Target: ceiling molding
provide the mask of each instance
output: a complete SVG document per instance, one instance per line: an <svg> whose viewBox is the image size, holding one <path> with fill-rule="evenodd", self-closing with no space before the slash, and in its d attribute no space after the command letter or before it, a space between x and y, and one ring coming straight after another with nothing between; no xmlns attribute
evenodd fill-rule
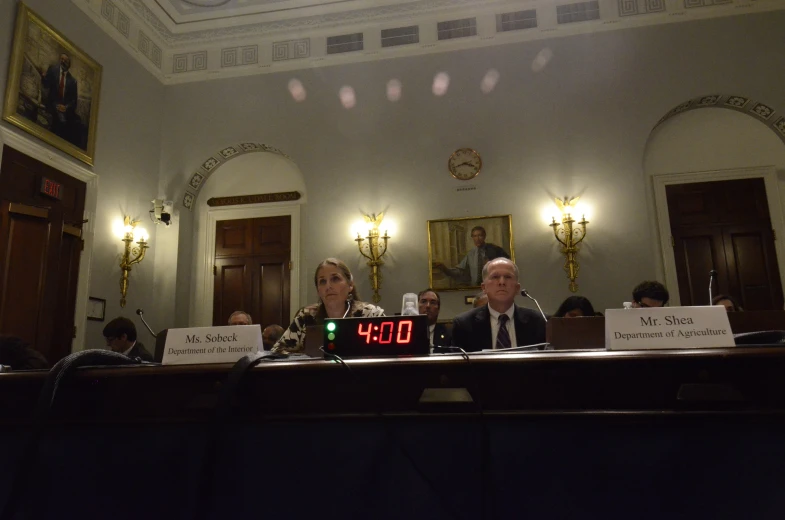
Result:
<svg viewBox="0 0 785 520"><path fill-rule="evenodd" d="M365 0L276 0L243 2L259 9L277 5L295 6L288 10L277 10L272 20L269 12L234 15L236 0L213 9L221 10L220 16L195 23L177 23L162 7L182 0L70 0L165 85L395 58L566 36L780 10L785 10L783 0L518 0L423 0L415 1ZM382 30L415 26L417 31L410 44L391 46L382 45ZM460 19L471 20L472 26L466 37L439 38L438 23ZM353 52L328 52L327 38L349 34L361 34L361 42L350 47ZM504 31L500 15L521 11L533 12L534 25L504 21ZM297 16L318 8L321 15ZM572 8L571 4L585 4L580 8Z"/></svg>

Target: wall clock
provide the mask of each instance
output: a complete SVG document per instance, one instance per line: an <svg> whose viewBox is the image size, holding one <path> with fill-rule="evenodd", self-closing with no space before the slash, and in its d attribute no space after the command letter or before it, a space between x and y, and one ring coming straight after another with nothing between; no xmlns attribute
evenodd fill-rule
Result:
<svg viewBox="0 0 785 520"><path fill-rule="evenodd" d="M455 151L448 160L448 170L453 177L460 180L468 180L472 179L478 175L482 166L482 161L480 155L474 150L470 148L462 148Z"/></svg>

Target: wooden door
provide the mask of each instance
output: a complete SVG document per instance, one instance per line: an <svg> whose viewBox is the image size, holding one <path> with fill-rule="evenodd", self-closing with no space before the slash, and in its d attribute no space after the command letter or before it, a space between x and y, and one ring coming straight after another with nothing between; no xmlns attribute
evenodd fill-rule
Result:
<svg viewBox="0 0 785 520"><path fill-rule="evenodd" d="M81 231L86 189L86 184L71 177L9 147L4 147L0 167L0 296L0 333L18 336L38 350L53 364L71 352L75 329L74 319L80 255L83 248ZM58 198L43 192L42 183L46 179L59 185Z"/></svg>
<svg viewBox="0 0 785 520"><path fill-rule="evenodd" d="M746 310L783 309L783 297L764 183L762 178L675 185L666 187L666 191L677 270L678 282L682 305L708 305L709 272L713 269L718 273L714 294L725 293L738 298Z"/></svg>
<svg viewBox="0 0 785 520"><path fill-rule="evenodd" d="M214 302L213 325L225 325L232 312L242 310L250 314L254 322L262 325L279 324L285 327L289 323L291 234L291 218L287 216L219 221L216 226L216 247L214 263Z"/></svg>

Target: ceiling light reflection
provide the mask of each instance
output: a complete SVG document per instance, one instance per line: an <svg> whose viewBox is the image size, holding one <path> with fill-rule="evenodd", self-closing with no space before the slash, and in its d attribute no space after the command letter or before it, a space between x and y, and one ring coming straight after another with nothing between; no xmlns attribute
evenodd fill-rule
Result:
<svg viewBox="0 0 785 520"><path fill-rule="evenodd" d="M397 102L401 98L402 92L402 85L400 81L396 79L391 79L387 84L387 97L389 101L393 102Z"/></svg>
<svg viewBox="0 0 785 520"><path fill-rule="evenodd" d="M303 102L306 98L306 91L301 81L293 77L288 84L288 89L293 99L297 102Z"/></svg>
<svg viewBox="0 0 785 520"><path fill-rule="evenodd" d="M344 108L349 109L353 108L356 104L356 97L354 89L350 86L343 86L339 91L339 97Z"/></svg>
<svg viewBox="0 0 785 520"><path fill-rule="evenodd" d="M444 72L439 72L434 78L432 89L434 96L443 96L447 91L449 86L450 80L449 75Z"/></svg>
<svg viewBox="0 0 785 520"><path fill-rule="evenodd" d="M553 51L549 48L543 48L537 55L533 61L531 67L533 72L541 72L553 57Z"/></svg>
<svg viewBox="0 0 785 520"><path fill-rule="evenodd" d="M481 82L480 86L481 90L484 94L488 94L493 91L495 87L498 83L500 76L499 72L495 69L489 69L486 73Z"/></svg>

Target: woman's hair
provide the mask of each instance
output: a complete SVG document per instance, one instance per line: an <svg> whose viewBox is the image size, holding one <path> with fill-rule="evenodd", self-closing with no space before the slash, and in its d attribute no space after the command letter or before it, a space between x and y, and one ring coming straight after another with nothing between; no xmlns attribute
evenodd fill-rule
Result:
<svg viewBox="0 0 785 520"><path fill-rule="evenodd" d="M7 365L11 366L13 370L46 369L50 368L48 362L42 354L31 347L22 339L14 336L6 335L0 335L0 365Z"/></svg>
<svg viewBox="0 0 785 520"><path fill-rule="evenodd" d="M743 311L743 309L737 300L733 297L729 295L721 294L717 294L712 300L712 305L719 305L722 300L727 300L731 302L733 306L734 311L739 312Z"/></svg>
<svg viewBox="0 0 785 520"><path fill-rule="evenodd" d="M356 285L353 281L353 277L351 272L347 265L342 261L333 257L324 259L317 267L314 274L314 283L318 290L318 278L319 272L322 267L330 265L338 268L342 273L346 280L352 284L352 288L349 295L349 299L353 301L359 301L359 296L357 292ZM323 302L320 299L315 317L318 323L321 323L326 317L326 313Z"/></svg>
<svg viewBox="0 0 785 520"><path fill-rule="evenodd" d="M571 296L564 300L556 312L552 317L564 317L566 313L574 309L580 309L584 316L590 317L591 316L595 316L595 311L590 301L586 297L578 296Z"/></svg>

